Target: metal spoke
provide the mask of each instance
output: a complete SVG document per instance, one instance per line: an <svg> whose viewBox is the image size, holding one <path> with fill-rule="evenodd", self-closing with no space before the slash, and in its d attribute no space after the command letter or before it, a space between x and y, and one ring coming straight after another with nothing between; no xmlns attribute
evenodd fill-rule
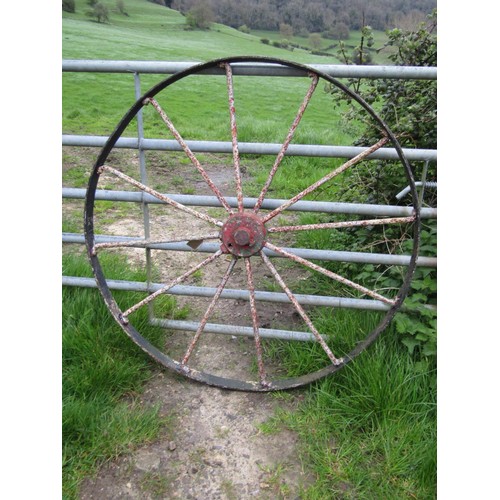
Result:
<svg viewBox="0 0 500 500"><path fill-rule="evenodd" d="M288 232L309 230L328 229L333 229L355 227L361 227L378 225L410 223L415 221L414 215L409 217L402 217L378 219L347 221L324 223L289 226L270 227L266 230L270 233Z"/></svg>
<svg viewBox="0 0 500 500"><path fill-rule="evenodd" d="M360 292L390 305L394 305L395 301L387 298L367 288L330 271L307 260L288 252L281 248L276 246L269 242L265 242L265 247L281 255L329 277L334 280L355 289Z"/></svg>
<svg viewBox="0 0 500 500"><path fill-rule="evenodd" d="M195 346L199 339L203 331L208 320L211 315L220 296L225 287L230 276L236 263L237 259L233 258L230 263L217 289L213 298L200 323L194 337L187 350L182 361L181 365L186 365L193 351Z"/></svg>
<svg viewBox="0 0 500 500"><path fill-rule="evenodd" d="M249 293L251 313L256 350L260 382L262 386L267 386L265 369L263 361L262 348L259 329L259 320L256 307L255 290L251 265L250 258L245 258L245 262L247 275L247 281Z"/></svg>
<svg viewBox="0 0 500 500"><path fill-rule="evenodd" d="M304 197L313 192L319 187L344 171L358 163L388 142L389 138L385 137L379 141L342 165L325 176L321 179L304 190L274 210L263 218L263 222L266 222L273 218Z"/></svg>
<svg viewBox="0 0 500 500"><path fill-rule="evenodd" d="M98 252L96 251L104 248L138 247L147 247L158 244L166 244L186 241L188 245L192 242L201 242L204 240L218 239L220 236L219 232L211 234L189 238L183 237L176 238L165 240L167 239L157 240L145 239L125 240L95 244L92 250L93 256Z"/></svg>
<svg viewBox="0 0 500 500"><path fill-rule="evenodd" d="M175 127L170 119L155 99L151 98L144 99L144 104L150 103L156 110L190 160L200 173L207 184L219 200L222 205L230 214L234 212L220 191L211 179L196 157L182 137Z"/></svg>
<svg viewBox="0 0 500 500"><path fill-rule="evenodd" d="M312 74L312 81L303 101L284 141L272 168L254 207L254 211L256 212L260 209L266 194L279 167L291 141L310 100L314 91L316 88L319 78L316 74Z"/></svg>
<svg viewBox="0 0 500 500"><path fill-rule="evenodd" d="M122 314L122 318L124 322L128 322L128 316L135 311L141 307L149 303L160 295L167 292L168 290L184 281L190 276L200 269L204 267L222 255L222 251L219 250L200 263L196 265L182 275L178 277L162 287L158 290L147 297L130 308Z"/></svg>
<svg viewBox="0 0 500 500"><path fill-rule="evenodd" d="M297 311L309 328L333 364L337 366L343 362L343 358L336 358L322 337L319 333L306 313L293 294L287 286L268 257L261 250L260 255L264 262L291 302Z"/></svg>
<svg viewBox="0 0 500 500"><path fill-rule="evenodd" d="M229 105L231 132L233 156L233 160L235 172L236 191L237 195L238 211L243 213L243 198L239 151L238 146L237 129L234 99L233 76L230 64L225 64L226 76L228 92Z"/></svg>
<svg viewBox="0 0 500 500"><path fill-rule="evenodd" d="M113 174L143 191L180 210L190 214L200 219L218 226L222 228L223 223L208 215L204 214L177 202L170 198L138 181L118 170L106 165L102 165L99 172L101 173L105 171Z"/></svg>

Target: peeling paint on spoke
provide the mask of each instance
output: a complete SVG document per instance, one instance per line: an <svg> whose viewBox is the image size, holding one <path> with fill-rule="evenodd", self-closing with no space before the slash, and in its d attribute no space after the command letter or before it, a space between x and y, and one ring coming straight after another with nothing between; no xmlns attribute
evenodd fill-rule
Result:
<svg viewBox="0 0 500 500"><path fill-rule="evenodd" d="M279 207L274 210L263 218L263 222L267 222L281 213L295 203L313 192L318 188L327 182L364 159L388 142L388 138L384 137L379 141L339 167L328 174L321 179L290 199Z"/></svg>
<svg viewBox="0 0 500 500"><path fill-rule="evenodd" d="M222 205L230 214L234 212L220 191L204 169L201 164L177 130L168 116L155 99L151 98L146 98L145 104L149 103L154 107L177 141L193 164L198 170L209 187L214 193Z"/></svg>
<svg viewBox="0 0 500 500"><path fill-rule="evenodd" d="M203 261L197 265L193 267L188 271L182 275L173 280L161 288L133 306L123 313L122 317L124 321L127 321L128 316L134 312L141 307L149 303L162 294L167 292L170 289L176 285L181 283L197 271L213 261L222 255L222 251L219 250L213 254Z"/></svg>
<svg viewBox="0 0 500 500"><path fill-rule="evenodd" d="M236 115L234 100L233 78L232 69L230 64L225 64L226 77L228 93L230 120L232 144L234 169L235 173L236 192L237 194L238 212L243 212L243 199L242 184L240 164L240 158L238 145Z"/></svg>
<svg viewBox="0 0 500 500"><path fill-rule="evenodd" d="M219 239L219 233L210 234L187 238L185 237L174 238L155 240L145 239L125 240L102 243L95 244L93 250L94 254L99 250L104 249L134 247L148 247L154 245L175 243L178 242L185 242L189 245L190 242L201 242L205 240Z"/></svg>
<svg viewBox="0 0 500 500"><path fill-rule="evenodd" d="M395 301L387 298L381 295L376 292L345 278L322 267L298 256L288 252L281 248L276 246L269 242L266 242L265 247L279 254L320 273L334 280L350 287L377 300L379 300L390 305L394 305Z"/></svg>
<svg viewBox="0 0 500 500"><path fill-rule="evenodd" d="M319 79L317 75L312 75L312 81L303 101L284 141L272 168L254 207L255 212L259 211L261 207L266 194L279 167L298 126L317 85Z"/></svg>
<svg viewBox="0 0 500 500"><path fill-rule="evenodd" d="M103 164L100 168L100 172L107 172L111 173L141 190L151 195L177 209L192 215L197 218L221 227L223 224L221 221L217 220L210 216L197 211L180 203L179 203L172 199L138 181L118 170L112 167Z"/></svg>
<svg viewBox="0 0 500 500"><path fill-rule="evenodd" d="M250 258L245 258L246 271L247 275L247 283L250 301L250 305L256 350L260 384L264 387L268 385L266 379L265 366L264 368L262 348L259 330L259 319L256 307L255 290L253 279L253 275Z"/></svg>
<svg viewBox="0 0 500 500"><path fill-rule="evenodd" d="M233 258L230 263L219 285L211 302L202 319L193 339L188 348L185 354L181 364L186 365L203 331L208 320L213 312L216 304L219 299L221 294L224 289L236 263L236 258Z"/></svg>
<svg viewBox="0 0 500 500"><path fill-rule="evenodd" d="M414 215L409 217L402 217L378 219L360 220L325 223L311 224L291 226L278 226L269 228L266 230L270 233L301 231L324 229L335 229L355 227L362 227L379 225L413 223L415 219Z"/></svg>
<svg viewBox="0 0 500 500"><path fill-rule="evenodd" d="M283 280L274 266L262 250L261 253L261 257L268 268L295 308L327 355L333 365L339 365L343 363L343 358L337 359L332 352L321 335L319 333L306 313L293 294Z"/></svg>

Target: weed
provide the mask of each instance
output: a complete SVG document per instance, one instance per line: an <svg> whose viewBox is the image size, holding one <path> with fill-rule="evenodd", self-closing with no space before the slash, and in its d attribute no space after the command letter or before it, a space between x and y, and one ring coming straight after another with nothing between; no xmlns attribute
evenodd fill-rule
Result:
<svg viewBox="0 0 500 500"><path fill-rule="evenodd" d="M157 472L148 471L141 478L139 483L141 488L144 492L149 494L155 498L165 498L165 496L168 491L171 481L167 475Z"/></svg>
<svg viewBox="0 0 500 500"><path fill-rule="evenodd" d="M221 489L224 495L227 500L238 500L238 496L234 485L232 481L227 479L224 479L221 483Z"/></svg>
<svg viewBox="0 0 500 500"><path fill-rule="evenodd" d="M280 463L273 466L259 466L265 474L264 480L261 484L261 487L269 488L273 491L274 498L286 500L289 497L291 492L290 486L286 482L286 480L282 477L286 470L286 464Z"/></svg>

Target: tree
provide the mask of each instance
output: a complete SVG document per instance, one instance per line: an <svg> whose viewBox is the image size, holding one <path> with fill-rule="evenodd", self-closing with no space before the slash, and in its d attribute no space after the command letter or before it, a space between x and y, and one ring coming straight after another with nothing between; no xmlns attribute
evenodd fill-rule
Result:
<svg viewBox="0 0 500 500"><path fill-rule="evenodd" d="M389 126L403 148L435 149L437 145L437 84L435 80L390 79L364 80L360 86L360 80L352 79L347 82L363 99L374 107L382 120ZM421 306L436 302L437 279L436 271L424 268L417 268L413 276L409 295L405 300L406 310L395 315L395 325L403 343L413 356L435 357L437 336L435 313ZM343 200L388 205L395 203L395 195L409 183L400 162L374 160L357 166L355 170L348 171L343 184L336 192L336 196L343 196ZM427 24L423 23L415 30L394 29L387 32L389 41L381 50L388 48L392 51L388 57L395 66L437 66L437 14L434 10ZM386 227L374 226L357 231L355 237L346 233L342 234L343 243L353 250L369 248L374 253L388 249L396 253L410 253L413 247L413 234L406 226L391 225ZM371 278L370 271L376 276L378 289L389 289L393 278L400 272L395 268L381 272L382 268L366 271L366 267L353 276L353 281L363 284L363 279ZM437 243L437 229L435 220L422 220L421 246L427 256L435 256ZM415 180L421 180L425 171L425 181L435 181L437 177L437 164L433 162L412 162L411 167ZM354 144L364 146L375 143L381 136L378 124L373 121L366 121L360 137ZM348 103L348 110L344 116L347 123L360 118L359 107L331 86L335 105ZM425 190L426 196L423 201L427 206L437 206L437 200L434 190ZM397 202L404 204L406 199ZM363 39L359 46L364 46Z"/></svg>
<svg viewBox="0 0 500 500"><path fill-rule="evenodd" d="M318 33L311 33L309 36L309 43L311 47L313 50L317 50L321 48L322 42L322 38L320 34Z"/></svg>
<svg viewBox="0 0 500 500"><path fill-rule="evenodd" d="M290 25L286 23L281 23L279 27L280 34L281 38L288 39L292 38L294 33L293 31L293 27Z"/></svg>
<svg viewBox="0 0 500 500"><path fill-rule="evenodd" d="M347 24L343 22L335 22L332 27L328 29L326 33L327 37L336 40L348 40L350 33L349 28Z"/></svg>
<svg viewBox="0 0 500 500"><path fill-rule="evenodd" d="M95 3L92 11L87 12L87 15L96 19L98 23L105 23L109 21L109 12L107 6L100 2L96 2L98 3Z"/></svg>
<svg viewBox="0 0 500 500"><path fill-rule="evenodd" d="M123 15L128 16L128 14L125 9L124 1L122 0L116 0L117 11Z"/></svg>
<svg viewBox="0 0 500 500"><path fill-rule="evenodd" d="M362 86L359 79L351 79L348 84L370 104L376 106L378 114L397 136L402 147L429 149L435 149L437 145L437 81L388 79L364 80ZM396 28L387 32L388 42L381 50L391 49L391 53L388 57L395 66L437 66L437 37L435 32L437 24L437 14L434 10L427 23L422 23L415 32ZM407 181L402 177L396 177L390 168L385 168L374 184L367 179L363 179L363 190L371 193L376 198L372 202L390 202L395 193ZM372 144L378 140L379 132L375 124L366 127L357 144ZM370 27L364 27L362 31L364 35L357 49L366 46L370 36ZM436 180L436 165L429 167L427 181ZM348 112L347 119L352 119L358 111L353 106ZM333 93L335 105L343 98L337 93ZM415 172L415 176L419 178L419 172ZM352 64L352 60L344 62Z"/></svg>
<svg viewBox="0 0 500 500"><path fill-rule="evenodd" d="M186 17L186 24L192 29L198 28L199 29L209 29L211 24L214 22L215 18L214 14L210 6L203 2L204 3L200 2L195 5L187 12Z"/></svg>
<svg viewBox="0 0 500 500"><path fill-rule="evenodd" d="M361 32L361 36L359 45L355 47L350 56L345 51L346 45L342 42L340 42L339 57L347 64L365 65L372 63L372 55L369 49L373 48L374 40L371 26L363 25ZM358 80L355 90L358 91L360 87L360 83Z"/></svg>
<svg viewBox="0 0 500 500"><path fill-rule="evenodd" d="M62 0L62 10L66 12L74 13L75 11L75 0Z"/></svg>

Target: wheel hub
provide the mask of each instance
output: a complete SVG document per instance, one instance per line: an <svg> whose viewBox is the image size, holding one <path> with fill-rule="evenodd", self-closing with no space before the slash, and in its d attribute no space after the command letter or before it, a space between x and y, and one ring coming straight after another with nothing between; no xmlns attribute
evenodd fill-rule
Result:
<svg viewBox="0 0 500 500"><path fill-rule="evenodd" d="M221 230L221 237L222 243L221 248L224 253L230 253L239 257L249 257L259 252L265 244L267 232L261 219L256 215L252 214L238 213L230 217L223 226Z"/></svg>

